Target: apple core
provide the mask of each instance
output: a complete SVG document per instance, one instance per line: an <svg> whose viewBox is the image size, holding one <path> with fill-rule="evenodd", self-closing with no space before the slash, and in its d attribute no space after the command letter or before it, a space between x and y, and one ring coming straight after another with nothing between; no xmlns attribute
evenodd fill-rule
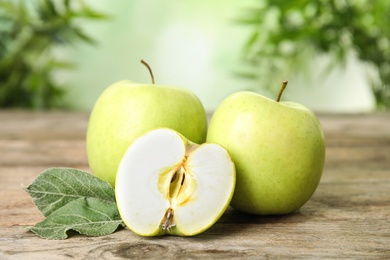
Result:
<svg viewBox="0 0 390 260"><path fill-rule="evenodd" d="M170 205L165 214L160 225L162 229L170 231L175 225L174 214L176 207L184 204L188 201L195 190L196 186L196 182L194 178L190 172L186 171L187 156L185 156L182 163L166 174L161 174L159 178L159 190L167 199Z"/></svg>

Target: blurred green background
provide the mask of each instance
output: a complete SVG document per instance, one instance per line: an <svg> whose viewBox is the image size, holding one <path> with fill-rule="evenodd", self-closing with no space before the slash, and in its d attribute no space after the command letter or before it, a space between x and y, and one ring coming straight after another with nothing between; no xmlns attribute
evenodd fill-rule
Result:
<svg viewBox="0 0 390 260"><path fill-rule="evenodd" d="M282 81L288 79L289 85L282 99L299 102L318 112L362 113L390 108L390 27L390 0L359 0L355 1L339 0L301 0L297 1L281 0L215 0L211 1L137 0L96 1L64 0L32 0L28 1L0 0L0 106L39 109L62 108L84 110L90 110L101 92L114 82L125 79L145 83L151 82L148 72L139 60L145 59L152 67L157 84L182 86L190 89L198 95L208 111L213 111L228 94L241 90L251 90L275 98Z"/></svg>

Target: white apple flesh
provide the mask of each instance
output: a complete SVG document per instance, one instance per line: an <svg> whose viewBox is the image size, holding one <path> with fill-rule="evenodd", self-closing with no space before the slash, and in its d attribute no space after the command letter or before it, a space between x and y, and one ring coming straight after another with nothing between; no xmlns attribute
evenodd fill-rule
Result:
<svg viewBox="0 0 390 260"><path fill-rule="evenodd" d="M119 165L115 189L118 208L122 218L128 228L141 236L155 236L167 234L185 236L190 236L198 234L206 230L216 222L228 207L234 192L235 182L235 168L227 151L219 145L213 144L205 144L199 145L191 142L174 130L163 128L148 132L135 140L126 152Z"/></svg>
<svg viewBox="0 0 390 260"><path fill-rule="evenodd" d="M237 173L237 179L235 191L231 204L236 209L248 213L265 215L290 213L297 210L307 202L315 191L320 181L323 169L325 154L324 138L321 126L314 113L302 105L291 102L278 102L252 92L243 91L231 95L224 100L212 116L208 131L207 142L216 143L221 145L228 150L235 164Z"/></svg>

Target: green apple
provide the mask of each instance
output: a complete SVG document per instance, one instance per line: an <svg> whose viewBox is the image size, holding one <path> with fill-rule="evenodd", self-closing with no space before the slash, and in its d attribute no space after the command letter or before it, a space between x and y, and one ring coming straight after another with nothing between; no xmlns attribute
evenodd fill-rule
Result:
<svg viewBox="0 0 390 260"><path fill-rule="evenodd" d="M325 157L325 148L323 131L315 114L304 106L293 102L279 102L281 94L288 83L285 81L276 101L252 92L246 91L237 92L227 97L216 110L211 119L207 136L207 142L220 144L228 150L236 166L237 178L235 192L231 204L236 209L243 212L262 215L283 214L294 212L306 203L314 193L321 179Z"/></svg>
<svg viewBox="0 0 390 260"><path fill-rule="evenodd" d="M130 145L122 159L118 169L115 190L117 205L122 219L130 230L142 236L155 236L168 234L172 235L189 236L198 234L206 230L216 222L228 207L234 192L235 182L235 170L234 165L227 151L221 145L204 143L200 145L191 142L183 136L172 129L161 128L150 131L138 138Z"/></svg>
<svg viewBox="0 0 390 260"><path fill-rule="evenodd" d="M114 187L117 168L124 153L131 143L138 137L150 130L161 127L166 127L174 129L193 142L197 143L201 143L205 141L207 129L207 120L205 110L202 104L196 95L190 91L184 88L169 86L160 86L153 84L139 84L128 81L120 81L108 87L100 96L94 106L90 115L87 132L86 143L87 154L89 165L93 173L98 177L108 182ZM154 78L148 65L151 75L154 84Z"/></svg>

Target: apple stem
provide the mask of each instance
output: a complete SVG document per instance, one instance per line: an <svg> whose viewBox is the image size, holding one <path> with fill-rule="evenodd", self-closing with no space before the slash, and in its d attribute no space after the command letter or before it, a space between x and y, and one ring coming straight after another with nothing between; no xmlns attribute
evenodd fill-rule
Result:
<svg viewBox="0 0 390 260"><path fill-rule="evenodd" d="M153 73L150 66L149 65L149 64L142 59L141 58L141 63L145 65L149 71L152 81L152 84L155 84L155 82L154 78Z"/></svg>
<svg viewBox="0 0 390 260"><path fill-rule="evenodd" d="M288 83L287 79L286 81L285 79L282 83L281 89L280 90L276 101L279 102L281 98L282 94Z"/></svg>

